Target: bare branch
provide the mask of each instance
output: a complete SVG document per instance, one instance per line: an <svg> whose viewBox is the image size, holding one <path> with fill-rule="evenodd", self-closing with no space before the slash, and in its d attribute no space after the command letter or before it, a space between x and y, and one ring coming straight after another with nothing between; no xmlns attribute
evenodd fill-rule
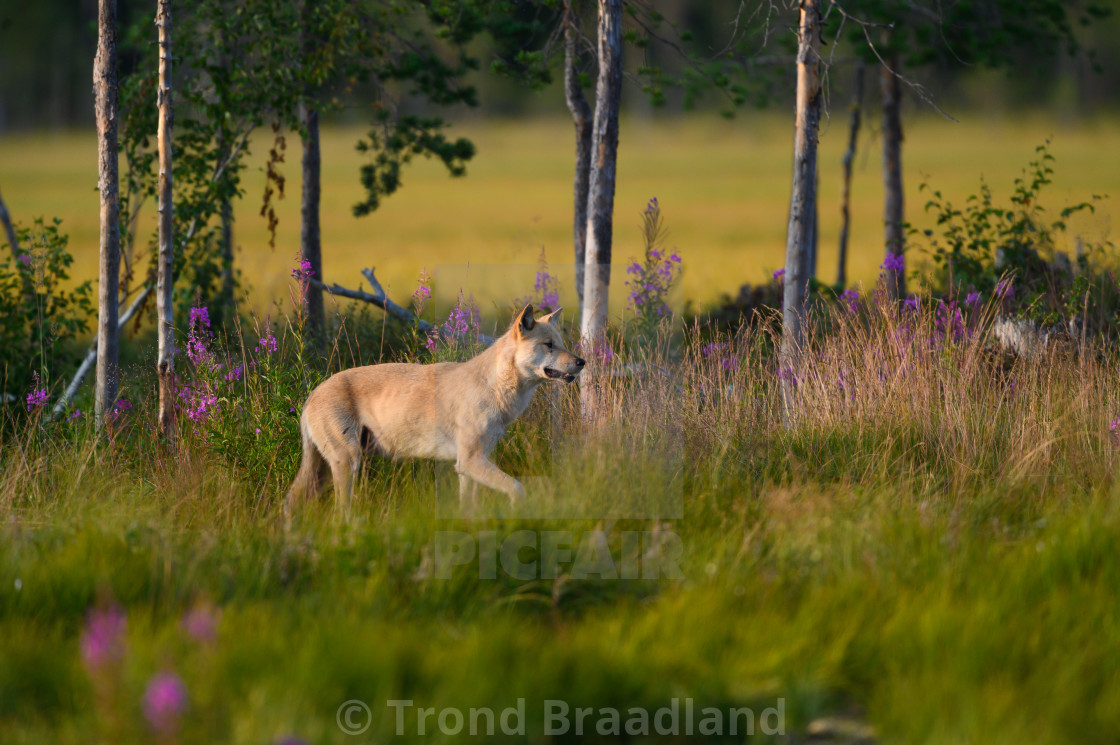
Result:
<svg viewBox="0 0 1120 745"><path fill-rule="evenodd" d="M97 343L95 338L78 370L51 412L50 419L53 419L63 412L69 402L76 394L86 376L95 363L97 355ZM153 290L153 285L147 284L139 293L119 319L118 324L118 332L123 330L139 310Z"/></svg>
<svg viewBox="0 0 1120 745"><path fill-rule="evenodd" d="M389 298L374 274L374 268L362 269L362 273L371 286L372 292L368 293L361 290L354 290L335 284L329 285L313 278L309 278L309 283L333 295L370 303L380 308L390 315L407 324L414 325L424 334L443 334L440 328L418 317L410 311ZM494 337L479 333L479 340L487 346L495 341Z"/></svg>

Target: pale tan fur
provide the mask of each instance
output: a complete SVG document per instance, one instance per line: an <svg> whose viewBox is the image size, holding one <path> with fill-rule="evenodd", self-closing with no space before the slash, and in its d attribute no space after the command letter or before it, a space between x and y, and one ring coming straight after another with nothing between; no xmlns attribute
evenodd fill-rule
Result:
<svg viewBox="0 0 1120 745"><path fill-rule="evenodd" d="M585 363L565 348L555 321L559 310L535 320L531 304L522 311L505 334L471 360L460 363L411 364L391 363L348 369L335 374L310 393L301 413L302 464L287 496L287 511L301 497L320 493L325 467L331 470L338 505L348 512L353 479L358 472L363 451L374 451L391 458L414 457L456 461L461 500L473 499L479 484L507 493L512 502L525 496L522 484L490 461L489 456L508 426L526 409L539 383L558 377L571 382Z"/></svg>

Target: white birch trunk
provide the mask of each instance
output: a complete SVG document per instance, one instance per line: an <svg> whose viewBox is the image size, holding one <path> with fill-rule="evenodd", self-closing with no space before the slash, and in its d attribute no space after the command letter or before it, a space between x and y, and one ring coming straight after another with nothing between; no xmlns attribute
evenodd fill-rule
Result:
<svg viewBox="0 0 1120 745"><path fill-rule="evenodd" d="M172 124L172 92L171 0L158 0L156 22L159 32L158 38L159 50L158 127L157 137L159 170L158 191L158 244L157 313L159 401L158 425L168 443L174 438L174 344L173 283L172 156L171 130Z"/></svg>
<svg viewBox="0 0 1120 745"><path fill-rule="evenodd" d="M100 210L100 230L96 377L94 403L95 420L99 427L105 415L115 403L118 389L118 335L120 246L118 152L117 20L116 0L100 0L98 18L98 44L93 75L98 143Z"/></svg>
<svg viewBox="0 0 1120 745"><path fill-rule="evenodd" d="M598 361L595 349L606 343L612 238L612 227L619 131L619 111L622 77L621 23L622 0L599 0L598 48L599 68L596 91L596 102L592 128L591 163L588 194L583 308L581 314L581 347L593 367ZM585 417L600 409L598 390L602 383L594 374L581 381L581 407Z"/></svg>
<svg viewBox="0 0 1120 745"><path fill-rule="evenodd" d="M796 119L793 178L784 282L782 343L779 362L784 409L788 412L795 388L798 371L798 358L803 340L803 325L806 309L816 203L817 145L820 114L820 28L821 20L819 0L801 0L799 38L797 64Z"/></svg>

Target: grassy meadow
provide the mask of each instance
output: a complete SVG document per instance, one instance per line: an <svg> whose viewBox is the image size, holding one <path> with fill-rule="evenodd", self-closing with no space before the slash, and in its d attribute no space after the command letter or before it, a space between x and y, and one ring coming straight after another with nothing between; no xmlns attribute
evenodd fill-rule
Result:
<svg viewBox="0 0 1120 745"><path fill-rule="evenodd" d="M22 397L0 409L0 744L338 745L395 742L692 742L704 733L721 742L1049 745L1115 742L1120 728L1120 593L1120 355L1103 340L1058 340L1034 355L998 353L991 337L1000 298L957 306L957 322L926 293L904 306L880 304L873 293L814 301L804 362L793 374L776 369L777 320L757 319L727 333L666 323L650 338L616 327L614 359L594 358L583 377L597 376L605 404L594 422L580 416L580 383L546 385L496 449L493 460L527 485L523 505L486 492L472 509L461 509L453 464L370 459L346 516L334 508L330 493L285 512L282 500L299 461L298 413L309 390L334 370L360 364L462 357L462 349L425 350L422 336L368 308L345 307L324 347L304 344L299 316L286 311L297 239L298 146L289 144L289 182L276 250L268 249L256 208L262 177L253 169L237 214L241 264L254 306L278 304L269 327L247 318L213 336L200 329L178 364L181 404L173 450L157 437L154 342L143 333L127 341L121 387L123 399L99 432L91 426L89 385L75 403L87 413L51 421ZM356 287L361 267L373 265L396 299L406 304L422 266L535 263L542 246L555 265L569 255L571 137L563 122L464 124L480 151L465 180L450 180L432 163L417 164L378 214L356 221L356 130L328 129L323 145L325 279ZM654 195L684 262L682 296L702 303L769 275L782 261L788 195L789 123L769 114L736 122L624 123L615 225L618 263L642 249L638 215ZM1120 189L1113 149L1120 123L1107 119L1065 126L1035 118L954 123L923 117L909 123L906 156L910 211L920 227L920 173L961 203L985 175L1001 199L1039 143L1052 134L1057 169L1049 209ZM0 188L16 220L57 213L71 232L75 278L93 276L96 226L92 134L71 133L0 138ZM852 274L868 284L877 276L880 189L877 151L857 159ZM840 151L847 133L838 114L822 138L822 272L832 273ZM1112 201L1073 226L1090 240L1109 235ZM549 717L546 701L562 701L567 718Z"/></svg>
<svg viewBox="0 0 1120 745"><path fill-rule="evenodd" d="M934 314L886 312L866 302L834 309L834 326L811 341L814 354L784 416L771 356L775 329L761 326L704 345L692 337L674 354L661 345L633 346L619 361L672 372L607 378L609 408L597 428L580 422L576 384L543 394L497 449L495 461L530 485L527 505L513 508L494 494L462 513L450 464L372 462L345 519L327 499L298 505L288 525L280 501L299 454L293 404L323 373L286 333L276 353L232 345L218 358L247 365L206 419L181 418L179 448L168 453L155 438L155 381L135 370L126 385L133 402L98 438L85 419L51 425L8 421L0 481L0 738L6 743L328 743L471 740L451 719L420 732L415 708L398 724L390 700L453 711L525 709L504 742L616 740L593 729L550 735L543 702L652 713L686 700L701 710L782 711L780 724L714 739L727 741L954 743L1071 743L1111 741L1120 726L1119 646L1110 632L1120 611L1118 440L1108 425L1120 411L1115 352L1076 355L1061 345L1031 359L1006 360L988 351L990 308L968 312L969 337L940 336ZM178 696L160 710L156 682L170 679ZM680 728L677 736L631 736L631 741L691 740ZM370 707L340 713L353 700Z"/></svg>
<svg viewBox="0 0 1120 745"><path fill-rule="evenodd" d="M403 187L368 218L353 218L350 207L362 196L357 172L363 157L353 150L361 128L326 128L323 134L322 232L325 280L356 288L360 269L371 266L394 297L408 296L422 267L474 264L535 264L542 249L553 266L570 262L573 138L569 123L558 120L469 122L449 131L474 140L478 150L465 178L451 180L437 162L421 161L406 167ZM704 304L736 292L742 283L765 281L784 261L789 195L792 121L779 113L745 113L733 122L709 118L624 121L621 128L614 259L621 266L642 250L638 217L651 196L659 199L670 233L667 241L684 256L683 298ZM1046 202L1056 210L1099 194L1120 195L1120 162L1114 153L1120 121L1109 118L1071 122L1055 121L1040 114L1013 116L962 115L960 124L927 113L905 120L904 170L909 219L917 229L929 225L918 188L924 179L957 204L977 191L981 175L1004 196L1039 144L1050 138L1057 171ZM92 132L0 136L0 189L16 221L57 214L71 237L75 279L95 278L97 241L96 146ZM267 129L254 139L243 199L236 208L238 257L252 304L259 308L288 296L288 277L299 242L299 142L289 136L286 153L287 196L280 204L276 249L269 249L265 221L258 215L264 186L263 162L272 141ZM882 257L882 184L877 121L864 125L854 169L849 276L852 282L874 283ZM847 111L835 105L832 118L823 124L820 148L821 279L835 279L841 160L848 136ZM1112 198L1092 216L1078 217L1071 232L1094 241L1109 233L1116 207ZM148 226L154 226L154 206L144 206Z"/></svg>

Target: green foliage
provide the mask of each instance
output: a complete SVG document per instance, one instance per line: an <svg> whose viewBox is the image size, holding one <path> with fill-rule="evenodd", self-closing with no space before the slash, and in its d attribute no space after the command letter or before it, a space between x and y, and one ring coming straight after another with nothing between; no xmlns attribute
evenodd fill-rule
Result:
<svg viewBox="0 0 1120 745"><path fill-rule="evenodd" d="M381 118L382 126L369 132L368 138L358 141L356 148L359 153L371 155L371 162L360 167L360 180L366 191L366 198L352 208L355 216L365 216L377 209L382 199L394 193L401 185L401 169L415 156L436 157L444 164L452 177L465 175L466 162L475 155L474 145L464 138L451 141L440 131L445 125L440 118L406 115L391 123L387 114Z"/></svg>
<svg viewBox="0 0 1120 745"><path fill-rule="evenodd" d="M832 39L843 36L867 63L877 64L884 58L898 56L904 68L932 65L982 65L990 67L1012 67L1039 72L1061 53L1075 54L1079 48L1073 26L1106 17L1112 12L1105 4L1091 1L1063 2L1056 0L1034 0L1025 3L1012 0L981 0L977 2L941 3L915 3L898 0L854 0L842 3L844 12L827 12L824 38Z"/></svg>
<svg viewBox="0 0 1120 745"><path fill-rule="evenodd" d="M30 228L16 226L17 239L23 252L19 259L14 259L7 245L0 246L0 371L3 387L0 392L15 396L21 401L36 375L45 386L69 373L66 367L75 357L70 343L89 330L91 319L95 318L90 280L73 287L69 284L69 269L74 259L67 248L68 236L59 230L60 220L56 218L48 223L37 217Z"/></svg>
<svg viewBox="0 0 1120 745"><path fill-rule="evenodd" d="M1074 263L1062 249L1070 216L1082 211L1094 211L1093 201L1064 207L1055 218L1042 204L1043 189L1051 183L1053 157L1045 144L1036 148L1036 156L1015 182L1007 207L997 203L988 184L981 182L979 192L968 197L963 208L958 208L940 192L922 183L921 191L930 195L925 208L936 216L938 229L923 232L935 268L933 279L936 291L959 299L969 292L979 292L985 301L996 295L1004 309L1050 326L1085 315L1088 302L1104 312L1101 321L1110 326L1119 300L1115 283L1105 275L1111 242L1082 242Z"/></svg>

